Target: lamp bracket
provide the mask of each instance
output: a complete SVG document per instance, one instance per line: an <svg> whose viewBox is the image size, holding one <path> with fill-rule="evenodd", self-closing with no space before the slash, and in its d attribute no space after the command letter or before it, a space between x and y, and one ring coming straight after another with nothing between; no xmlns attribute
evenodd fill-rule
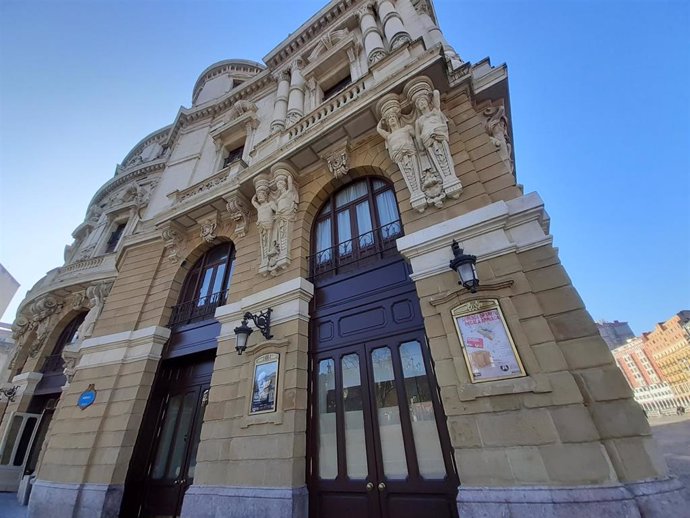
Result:
<svg viewBox="0 0 690 518"><path fill-rule="evenodd" d="M267 309L256 314L249 312L245 312L243 319L243 324L247 325L246 324L249 319L253 321L255 325L261 332L263 336L267 339L271 339L273 335L270 334L270 317L272 312L272 308L267 308Z"/></svg>

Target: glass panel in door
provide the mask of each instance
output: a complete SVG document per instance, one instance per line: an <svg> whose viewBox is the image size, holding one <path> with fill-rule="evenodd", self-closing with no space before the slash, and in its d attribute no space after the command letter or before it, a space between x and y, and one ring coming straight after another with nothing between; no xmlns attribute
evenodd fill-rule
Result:
<svg viewBox="0 0 690 518"><path fill-rule="evenodd" d="M384 474L387 479L403 479L407 477L408 471L405 454L405 449L401 425L397 391L393 366L391 351L388 347L374 349L371 353L371 357L374 386L374 400L379 432L379 438Z"/></svg>
<svg viewBox="0 0 690 518"><path fill-rule="evenodd" d="M408 406L415 447L420 475L426 479L443 479L446 475L444 460L433 405L431 390L422 354L420 343L416 340L403 343L399 348L405 388L406 400Z"/></svg>
<svg viewBox="0 0 690 518"><path fill-rule="evenodd" d="M318 367L317 393L318 437L318 471L320 479L335 479L338 471L337 458L337 430L335 396L335 364L333 359L326 359L319 362Z"/></svg>
<svg viewBox="0 0 690 518"><path fill-rule="evenodd" d="M348 354L341 359L342 370L342 378L343 388L342 393L344 420L345 444L347 475L349 479L363 479L367 477L368 473L362 393L362 387L359 358L359 354Z"/></svg>

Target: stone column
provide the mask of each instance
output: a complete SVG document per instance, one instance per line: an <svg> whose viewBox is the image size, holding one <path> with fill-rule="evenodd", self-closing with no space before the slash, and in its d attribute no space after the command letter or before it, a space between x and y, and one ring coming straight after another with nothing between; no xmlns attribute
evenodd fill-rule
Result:
<svg viewBox="0 0 690 518"><path fill-rule="evenodd" d="M274 78L278 81L278 87L276 97L274 104L274 109L273 120L271 124L271 132L279 131L285 128L285 123L288 106L288 98L290 87L290 82L289 73L286 69L274 74Z"/></svg>
<svg viewBox="0 0 690 518"><path fill-rule="evenodd" d="M395 49L411 41L410 34L406 31L402 20L391 0L378 0L377 3L379 17L382 22L384 29L384 33L388 41L390 50Z"/></svg>
<svg viewBox="0 0 690 518"><path fill-rule="evenodd" d="M368 62L370 65L375 63L385 57L386 53L382 37L379 31L372 9L372 4L368 3L357 11L364 42L364 46Z"/></svg>
<svg viewBox="0 0 690 518"><path fill-rule="evenodd" d="M302 59L298 58L291 64L291 78L289 88L287 119L290 124L294 123L303 116L304 110L304 97L305 81L301 71L303 64Z"/></svg>

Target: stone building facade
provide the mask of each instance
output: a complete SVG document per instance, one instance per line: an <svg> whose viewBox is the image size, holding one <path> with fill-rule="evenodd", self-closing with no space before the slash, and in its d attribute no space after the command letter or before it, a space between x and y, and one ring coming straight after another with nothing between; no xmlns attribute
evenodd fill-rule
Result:
<svg viewBox="0 0 690 518"><path fill-rule="evenodd" d="M678 483L668 475L644 415L559 260L542 200L536 193L524 194L515 177L506 66L464 62L442 36L432 4L426 0L333 0L266 56L263 64L235 59L214 64L201 74L192 93L192 107L181 109L173 123L141 139L88 205L85 220L75 230L63 265L52 271L26 294L13 326L19 350L13 361L14 383L22 389L0 425L2 482L8 487L28 471L35 475L29 506L30 517L190 517L481 516L668 516L682 507ZM478 290L465 289L449 266L454 240L477 259ZM236 331L253 327L246 351L238 355Z"/></svg>
<svg viewBox="0 0 690 518"><path fill-rule="evenodd" d="M643 346L647 355L653 363L660 374L661 379L668 383L677 399L684 404L690 403L690 335L687 330L687 325L690 321L690 311L684 310L674 315L666 321L658 323L653 330L642 335Z"/></svg>
<svg viewBox="0 0 690 518"><path fill-rule="evenodd" d="M628 339L636 338L628 323L615 320L613 322L601 321L596 322L596 324L600 334L611 350L623 345L624 345Z"/></svg>

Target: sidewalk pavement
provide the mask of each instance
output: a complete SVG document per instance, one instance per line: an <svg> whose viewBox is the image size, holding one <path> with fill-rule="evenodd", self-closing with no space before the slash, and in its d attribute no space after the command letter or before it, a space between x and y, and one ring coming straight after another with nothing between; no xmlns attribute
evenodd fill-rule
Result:
<svg viewBox="0 0 690 518"><path fill-rule="evenodd" d="M26 518L28 515L28 507L19 505L17 500L16 493L0 492L0 518Z"/></svg>

